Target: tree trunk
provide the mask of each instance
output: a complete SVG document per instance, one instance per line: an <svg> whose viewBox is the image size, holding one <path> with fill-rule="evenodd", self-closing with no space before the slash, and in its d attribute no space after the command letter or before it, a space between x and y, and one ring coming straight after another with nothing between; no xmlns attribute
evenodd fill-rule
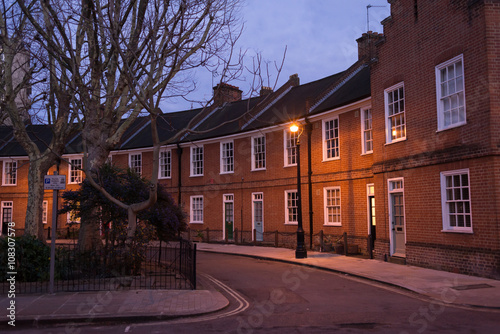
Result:
<svg viewBox="0 0 500 334"><path fill-rule="evenodd" d="M25 219L25 234L33 236L44 242L46 241L46 236L44 235L42 218L44 194L44 177L47 173L48 170L53 163L53 157L45 156L38 159L30 158L30 162L28 174L28 198L27 209Z"/></svg>

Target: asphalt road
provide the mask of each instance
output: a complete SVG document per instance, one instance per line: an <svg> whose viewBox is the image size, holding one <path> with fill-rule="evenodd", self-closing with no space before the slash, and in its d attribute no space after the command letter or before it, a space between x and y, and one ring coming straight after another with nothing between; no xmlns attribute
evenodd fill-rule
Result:
<svg viewBox="0 0 500 334"><path fill-rule="evenodd" d="M391 288L347 276L300 266L237 256L204 253L200 252L198 256L198 270L201 286L211 285L221 291L231 302L230 307L212 315L161 322L136 324L115 324L74 328L72 333L236 333L240 334L261 333L396 333L497 333L500 327L500 311L481 311L442 305L396 288ZM66 333L64 327L63 328L24 329L22 333Z"/></svg>

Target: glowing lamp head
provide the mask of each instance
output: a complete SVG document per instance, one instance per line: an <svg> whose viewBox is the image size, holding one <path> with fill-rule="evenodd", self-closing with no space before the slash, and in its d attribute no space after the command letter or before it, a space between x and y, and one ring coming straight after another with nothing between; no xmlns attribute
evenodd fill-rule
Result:
<svg viewBox="0 0 500 334"><path fill-rule="evenodd" d="M294 133L298 132L299 128L297 124L293 123L290 127L290 131Z"/></svg>

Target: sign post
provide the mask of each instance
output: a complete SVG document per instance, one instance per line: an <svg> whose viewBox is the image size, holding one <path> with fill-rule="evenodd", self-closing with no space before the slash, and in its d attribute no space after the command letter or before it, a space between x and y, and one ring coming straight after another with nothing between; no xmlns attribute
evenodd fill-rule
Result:
<svg viewBox="0 0 500 334"><path fill-rule="evenodd" d="M46 175L44 178L44 190L53 190L52 222L51 239L51 245L50 268L50 278L49 293L52 294L54 293L54 285L55 263L55 245L56 239L57 219L58 197L58 191L66 188L66 175L58 175L58 171L54 171L54 175Z"/></svg>

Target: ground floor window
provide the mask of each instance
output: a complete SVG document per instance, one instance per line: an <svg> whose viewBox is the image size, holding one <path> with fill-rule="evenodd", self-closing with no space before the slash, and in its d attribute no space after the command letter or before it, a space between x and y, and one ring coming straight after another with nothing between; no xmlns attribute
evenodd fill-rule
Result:
<svg viewBox="0 0 500 334"><path fill-rule="evenodd" d="M472 232L471 204L470 201L470 190L469 169L462 169L464 170L447 171L441 173L442 212L443 220L443 231Z"/></svg>
<svg viewBox="0 0 500 334"><path fill-rule="evenodd" d="M285 201L286 219L285 223L288 224L298 224L298 192L295 190L290 190L285 192Z"/></svg>
<svg viewBox="0 0 500 334"><path fill-rule="evenodd" d="M341 226L341 204L340 191L340 187L329 187L324 189L324 200L325 218L324 224L326 225Z"/></svg>
<svg viewBox="0 0 500 334"><path fill-rule="evenodd" d="M190 223L197 223L202 224L203 222L203 196L191 196L190 201Z"/></svg>

